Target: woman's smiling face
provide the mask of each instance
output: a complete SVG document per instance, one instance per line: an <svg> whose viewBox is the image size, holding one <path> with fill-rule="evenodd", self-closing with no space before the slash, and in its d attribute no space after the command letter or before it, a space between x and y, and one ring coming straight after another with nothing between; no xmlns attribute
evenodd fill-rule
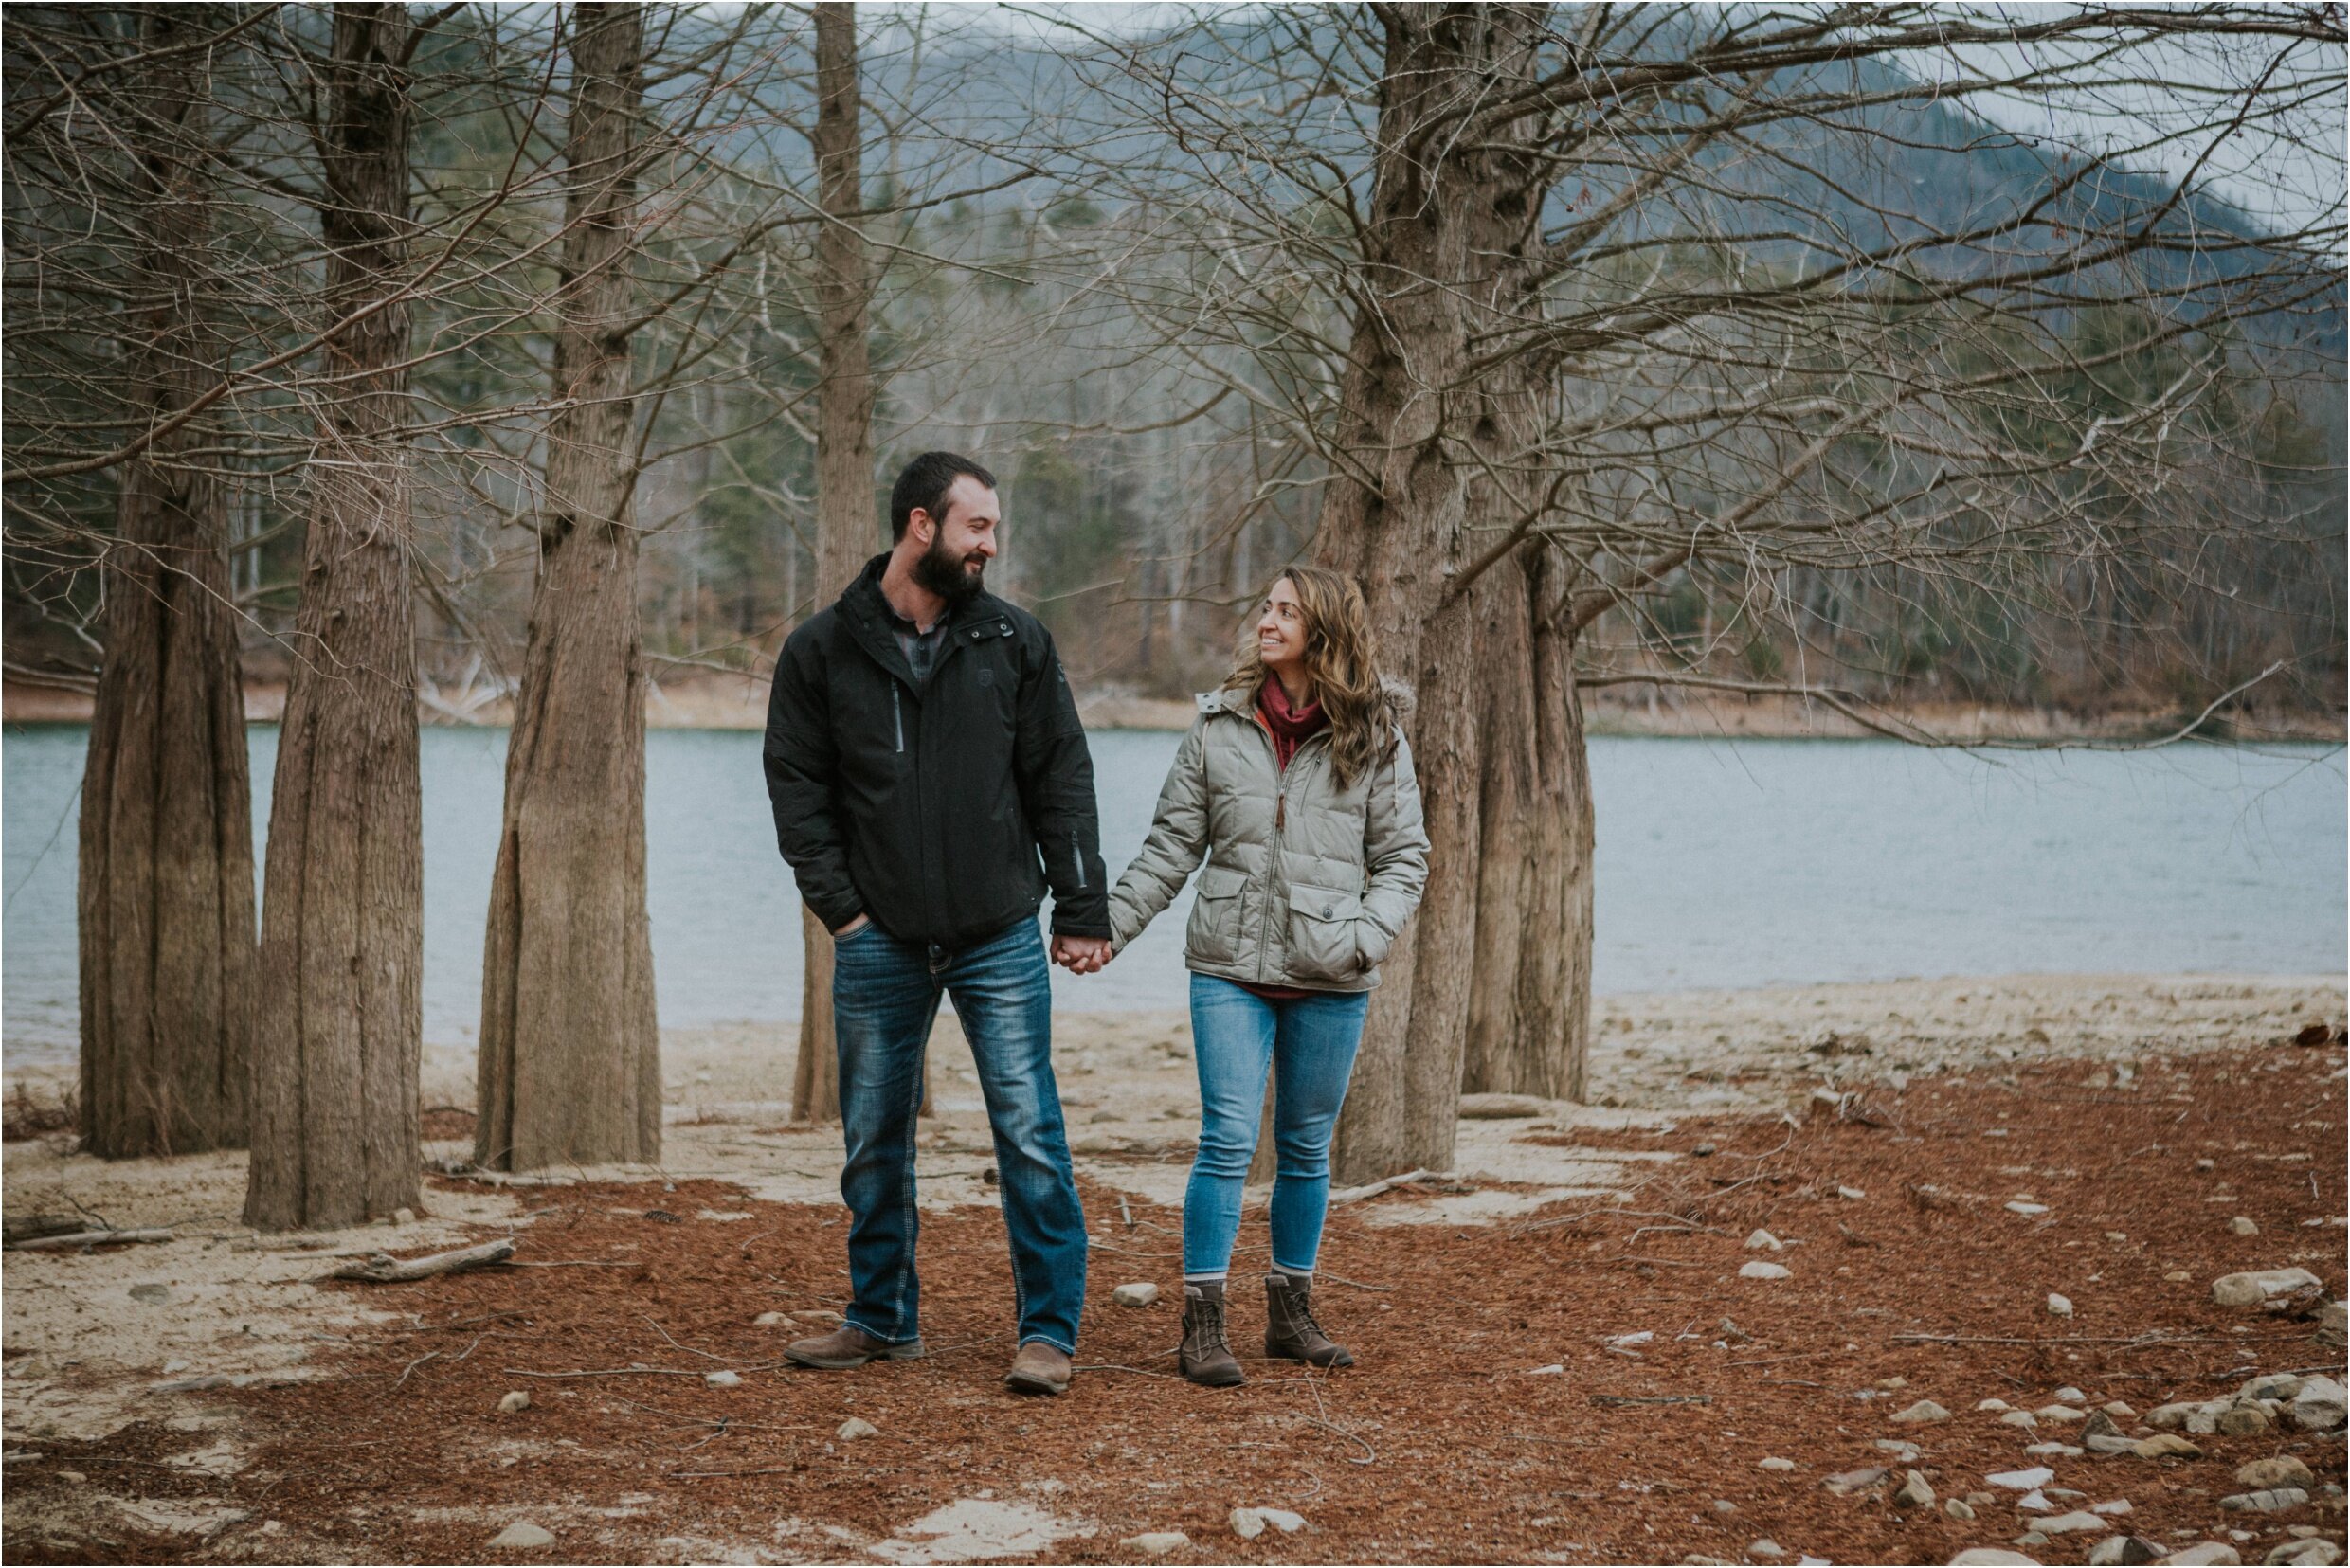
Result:
<svg viewBox="0 0 2350 1568"><path fill-rule="evenodd" d="M1261 660L1268 669L1277 671L1302 669L1307 648L1305 613L1291 580L1284 576L1273 585L1263 604L1257 624L1257 640Z"/></svg>

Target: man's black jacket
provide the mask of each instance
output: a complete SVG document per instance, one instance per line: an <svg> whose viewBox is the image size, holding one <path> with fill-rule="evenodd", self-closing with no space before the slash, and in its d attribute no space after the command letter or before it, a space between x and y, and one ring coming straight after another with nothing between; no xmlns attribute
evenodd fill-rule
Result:
<svg viewBox="0 0 2350 1568"><path fill-rule="evenodd" d="M835 931L862 912L896 939L960 950L1036 914L1048 880L1054 894L1053 929L1059 934L1106 938L1111 935L1089 748L1050 635L1034 617L984 591L948 612L946 635L927 681L917 684L890 627L879 584L888 556L876 557L835 604L818 613L787 638L775 671L763 758L782 851L810 909Z"/></svg>

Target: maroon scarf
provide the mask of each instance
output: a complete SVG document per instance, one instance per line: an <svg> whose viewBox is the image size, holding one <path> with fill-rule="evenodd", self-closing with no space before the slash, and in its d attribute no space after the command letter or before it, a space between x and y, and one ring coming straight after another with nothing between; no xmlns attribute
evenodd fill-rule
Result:
<svg viewBox="0 0 2350 1568"><path fill-rule="evenodd" d="M1310 702L1301 709L1292 709L1279 678L1269 675L1260 687L1257 708L1275 745L1277 765L1284 769L1304 741L1327 727L1328 721L1319 701Z"/></svg>

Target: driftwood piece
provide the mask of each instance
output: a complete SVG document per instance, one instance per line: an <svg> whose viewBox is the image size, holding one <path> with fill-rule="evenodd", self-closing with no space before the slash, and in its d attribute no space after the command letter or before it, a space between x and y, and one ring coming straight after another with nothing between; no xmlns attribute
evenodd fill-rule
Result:
<svg viewBox="0 0 2350 1568"><path fill-rule="evenodd" d="M398 1259L377 1252L364 1260L337 1268L328 1279L367 1283L402 1283L499 1265L510 1259L515 1251L515 1241L508 1237L472 1247L412 1259Z"/></svg>
<svg viewBox="0 0 2350 1568"><path fill-rule="evenodd" d="M71 1251L104 1245L153 1243L163 1243L174 1240L174 1232L168 1228L118 1230L99 1229L42 1236L8 1243L7 1251Z"/></svg>
<svg viewBox="0 0 2350 1568"><path fill-rule="evenodd" d="M12 1247L26 1241L75 1233L88 1228L89 1221L81 1216L57 1214L34 1214L29 1216L10 1217L0 1222L0 1240Z"/></svg>
<svg viewBox="0 0 2350 1568"><path fill-rule="evenodd" d="M1342 1189L1329 1194L1328 1203L1332 1206L1349 1203L1379 1195L1396 1188L1425 1181L1453 1181L1456 1173L1432 1171L1422 1168L1355 1187Z"/></svg>

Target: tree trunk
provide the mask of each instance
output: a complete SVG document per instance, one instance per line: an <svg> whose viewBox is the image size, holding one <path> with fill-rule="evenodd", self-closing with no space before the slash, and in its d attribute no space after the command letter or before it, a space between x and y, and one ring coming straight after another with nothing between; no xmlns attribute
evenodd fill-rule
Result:
<svg viewBox="0 0 2350 1568"><path fill-rule="evenodd" d="M505 800L485 937L476 1162L502 1169L659 1160L662 1108L645 864L645 690L638 611L631 339L623 330L635 303L628 267L637 208L637 119L642 107L642 9L630 3L571 9L572 99L553 378L557 410L549 428L538 570L507 763Z"/></svg>
<svg viewBox="0 0 2350 1568"><path fill-rule="evenodd" d="M275 782L267 848L246 1222L265 1230L349 1226L414 1203L420 1187L418 1077L421 1021L421 817L412 615L407 560L411 529L405 411L409 309L398 297L407 266L410 108L403 54L410 25L402 5L348 3L334 9L321 143L324 198L318 207L326 259L322 318L338 326L322 346L302 584Z"/></svg>
<svg viewBox="0 0 2350 1568"><path fill-rule="evenodd" d="M205 438L194 424L163 439L123 465L118 500L118 543L105 558L105 655L93 714L80 825L81 1126L84 1150L108 1158L172 1154L244 1144L246 1132L255 929L249 789L237 626L226 555L227 493L213 476L176 458ZM136 248L132 297L145 302L127 318L121 351L141 424L169 417L218 377L224 354L208 315L212 299L204 268L211 242L210 171L197 153L208 131L204 57L193 52L167 56L149 68L122 131L136 204L124 215ZM213 7L147 7L137 46L160 54L219 28Z"/></svg>
<svg viewBox="0 0 2350 1568"><path fill-rule="evenodd" d="M1452 135L1463 117L1529 74L1546 8L1453 5L1380 9L1387 36L1369 214L1349 364L1342 382L1338 439L1347 455L1326 486L1316 544L1321 559L1363 580L1386 667L1416 684L1419 702L1410 729L1431 843L1431 878L1419 914L1395 944L1371 1007L1334 1154L1335 1181L1354 1185L1415 1167L1450 1167L1476 964L1484 789L1483 707L1490 678L1525 679L1524 669L1490 670L1493 586L1455 592L1455 578L1495 543L1491 523L1508 510L1478 459L1508 449L1539 418L1529 370L1470 373L1471 345L1534 305L1528 257L1536 241L1543 175L1517 126L1466 139Z"/></svg>
<svg viewBox="0 0 2350 1568"><path fill-rule="evenodd" d="M862 567L875 542L872 422L876 394L869 355L869 315L874 279L863 222L859 78L854 4L826 0L815 6L818 112L813 140L823 222L816 242L820 372L817 442L818 537L814 604L820 608L845 589ZM804 907L804 993L792 1102L793 1120L837 1120L840 1116L837 1049L831 1007L832 937Z"/></svg>

